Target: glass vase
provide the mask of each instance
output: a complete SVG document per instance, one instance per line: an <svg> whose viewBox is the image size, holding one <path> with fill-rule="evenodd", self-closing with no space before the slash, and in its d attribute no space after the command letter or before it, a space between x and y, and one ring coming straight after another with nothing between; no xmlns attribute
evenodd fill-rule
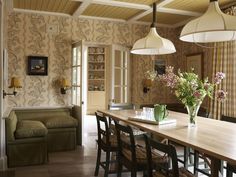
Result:
<svg viewBox="0 0 236 177"><path fill-rule="evenodd" d="M198 104L193 106L185 105L187 109L189 117L189 125L188 123L189 127L195 127L196 125L196 120L197 116L201 103Z"/></svg>

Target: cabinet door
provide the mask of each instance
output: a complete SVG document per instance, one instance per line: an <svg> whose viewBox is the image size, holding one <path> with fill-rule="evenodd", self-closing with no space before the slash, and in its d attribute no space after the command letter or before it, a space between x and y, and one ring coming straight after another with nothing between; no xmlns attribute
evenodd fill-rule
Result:
<svg viewBox="0 0 236 177"><path fill-rule="evenodd" d="M121 46L113 45L112 48L112 77L111 96L111 102L117 104L125 104L130 103L130 50L127 48Z"/></svg>

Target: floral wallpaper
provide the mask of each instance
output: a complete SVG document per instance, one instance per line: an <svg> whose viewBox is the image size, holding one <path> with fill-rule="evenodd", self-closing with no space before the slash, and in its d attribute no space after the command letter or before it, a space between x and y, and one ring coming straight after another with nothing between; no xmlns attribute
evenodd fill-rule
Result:
<svg viewBox="0 0 236 177"><path fill-rule="evenodd" d="M59 84L59 80L62 76L67 78L71 78L71 44L75 41L82 40L99 44L107 44L105 45L116 44L131 47L136 40L146 35L149 31L149 26L137 24L131 24L107 21L57 16L25 13L13 13L9 15L8 26L8 33L7 37L9 58L9 78L16 76L20 78L22 82L22 87L16 97L8 97L8 106L53 106L70 104L71 100L71 94L69 93L64 95L60 94ZM144 94L142 82L144 77L143 73L154 68L154 60L165 59L167 65L171 65L177 68L185 69L185 55L196 52L205 51L201 48L192 44L191 45L181 42L178 38L181 29L158 28L158 33L162 36L172 40L176 46L177 52L171 55L157 56L149 56L131 55L131 62L132 69L131 73L132 87L131 86L132 102L135 104L151 104L159 102L163 103L172 102L176 102L176 100L157 80L151 89L148 93ZM32 55L48 56L48 76L31 76L27 75L27 56ZM49 26L54 26L56 29L52 32L48 30ZM204 65L206 71L208 67ZM208 51L204 53L210 53Z"/></svg>
<svg viewBox="0 0 236 177"><path fill-rule="evenodd" d="M61 77L71 78L71 46L72 42L80 40L102 44L118 44L127 46L131 46L135 40L144 35L147 31L147 26L141 25L133 25L122 23L114 23L116 22L82 19L58 16L23 13L13 13L9 15L8 26L8 33L7 37L9 58L9 83L11 77L15 76L19 77L22 83L22 88L18 89L18 93L15 97L10 96L8 100L8 106L48 106L65 105L70 104L71 98L71 94L61 95L59 87ZM48 56L48 76L33 76L27 75L27 57L30 55ZM57 29L52 32L48 30L48 26L53 26Z"/></svg>

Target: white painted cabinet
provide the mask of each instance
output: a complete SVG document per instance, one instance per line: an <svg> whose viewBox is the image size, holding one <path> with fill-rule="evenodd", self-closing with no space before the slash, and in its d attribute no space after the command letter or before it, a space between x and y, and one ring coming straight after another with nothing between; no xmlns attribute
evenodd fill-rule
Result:
<svg viewBox="0 0 236 177"><path fill-rule="evenodd" d="M87 114L95 114L93 113L99 109L105 109L106 105L105 107L105 98L106 94L105 91L88 91L88 96L87 105L88 103L87 110Z"/></svg>

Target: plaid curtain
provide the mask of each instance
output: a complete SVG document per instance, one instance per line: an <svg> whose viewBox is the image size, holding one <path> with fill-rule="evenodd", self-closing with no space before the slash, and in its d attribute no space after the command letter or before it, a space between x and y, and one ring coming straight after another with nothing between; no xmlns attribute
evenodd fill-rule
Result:
<svg viewBox="0 0 236 177"><path fill-rule="evenodd" d="M213 59L212 63L213 71L212 75L214 81L214 77L217 72L224 72L226 75L226 77L223 81L215 90L222 89L228 92L227 99L222 103L221 103L216 100L216 95L213 95L213 99L211 100L210 107L210 117L211 117L215 119L221 119L221 115L224 115L236 118L236 64L236 41L231 41L233 42L227 42L219 43L215 44L215 47L213 51ZM236 6L226 9L225 13L232 15L236 15Z"/></svg>

